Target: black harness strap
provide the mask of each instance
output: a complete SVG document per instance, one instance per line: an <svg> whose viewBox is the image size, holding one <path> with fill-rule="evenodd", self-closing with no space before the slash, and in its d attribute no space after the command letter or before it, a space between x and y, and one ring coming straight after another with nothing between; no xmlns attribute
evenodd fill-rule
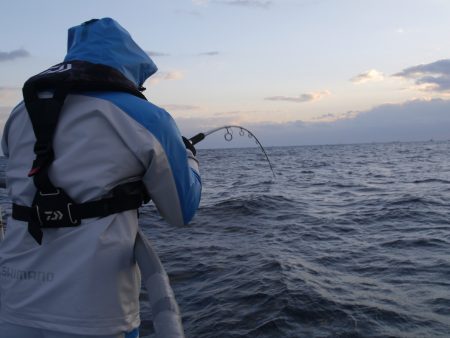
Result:
<svg viewBox="0 0 450 338"><path fill-rule="evenodd" d="M45 193L50 193L55 191L54 187L48 178L48 169L54 158L53 145L52 145L54 135L62 107L67 94L61 87L55 91L53 98L48 98L40 99L35 92L28 96L24 89L25 103L33 128L36 138L34 149L36 157L33 162L33 166L28 175L33 177L36 187L41 191Z"/></svg>
<svg viewBox="0 0 450 338"><path fill-rule="evenodd" d="M31 207L13 204L12 217L19 220L28 222L28 231L37 242L41 245L43 235L42 228L48 228L71 227L80 225L82 218L105 217L111 214L139 208L145 202L149 200L142 182L129 183L113 189L112 196L101 200L78 204L60 187L55 187L51 181L48 174L49 168L55 157L53 149L53 139L65 99L69 92L102 91L118 91L127 92L139 97L145 99L132 82L127 79L119 72L111 67L80 61L74 61L57 65L29 79L25 84L23 90L24 100L33 128L36 138L34 150L36 156L28 176L32 177L37 190ZM39 97L39 93L51 90L50 97Z"/></svg>
<svg viewBox="0 0 450 338"><path fill-rule="evenodd" d="M15 219L35 224L40 228L50 228L78 226L81 219L100 217L105 217L112 214L134 209L136 209L141 206L143 202L148 201L148 199L143 192L143 187L132 194L120 195L80 204L72 203L66 203L64 206L66 210L59 209L54 205L61 203L55 199L65 198L60 194L64 193L56 187L57 191L53 194L45 195L48 206L41 203L31 207L22 206L17 204L13 204L12 211L12 217ZM139 181L125 184L118 187L138 187L137 184L143 184ZM68 219L63 222L59 222L63 225L56 225L55 221L62 221L67 211ZM54 200L49 199L49 196L53 196Z"/></svg>

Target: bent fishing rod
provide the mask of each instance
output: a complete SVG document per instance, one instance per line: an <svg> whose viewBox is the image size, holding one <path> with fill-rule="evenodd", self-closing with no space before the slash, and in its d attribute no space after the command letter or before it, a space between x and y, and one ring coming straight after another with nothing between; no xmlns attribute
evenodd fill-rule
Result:
<svg viewBox="0 0 450 338"><path fill-rule="evenodd" d="M272 165L266 151L256 136L249 130L241 126L235 125L227 125L212 129L206 132L201 132L189 139L193 146L194 145L200 142L210 135L221 130L225 130L224 139L229 142L233 140L233 128L239 129L239 135L244 137L246 132L249 138L253 138L262 151L269 165L273 175L276 179L276 175Z"/></svg>
<svg viewBox="0 0 450 338"><path fill-rule="evenodd" d="M149 241L141 230L139 230L136 239L134 251L137 263L141 271L143 281L147 289L149 297L150 307L154 311L153 324L155 329L156 337L160 338L171 337L183 338L185 337L178 305L175 298L166 272L156 252ZM194 145L205 139L207 136L224 129L226 130L224 137L227 142L233 140L233 128L239 129L240 136L247 134L249 138L253 138L259 146L264 154L274 177L276 177L274 170L267 154L261 143L253 133L244 127L233 125L222 126L206 132L198 134L191 138L190 142ZM4 236L4 226L0 216L0 241L2 241ZM5 177L0 177L0 188L6 188ZM164 304L168 304L168 309L159 306L164 299ZM148 292L156 289L161 291L159 292ZM159 313L164 311L164 316L160 316Z"/></svg>

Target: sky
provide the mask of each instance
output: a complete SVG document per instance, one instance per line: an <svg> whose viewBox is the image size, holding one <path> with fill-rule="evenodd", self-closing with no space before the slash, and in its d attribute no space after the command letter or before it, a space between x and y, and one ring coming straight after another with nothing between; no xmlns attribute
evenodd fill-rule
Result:
<svg viewBox="0 0 450 338"><path fill-rule="evenodd" d="M70 2L58 0L0 0L0 131L4 125L11 110L21 99L21 87L27 78L61 61L66 54L67 29L93 18L112 17L128 30L134 39L153 59L160 70L146 82L146 97L172 114L183 135L189 136L225 125L241 125L252 131L265 146L372 142L450 140L450 1L446 0L172 0L79 0ZM239 138L237 129L232 143L226 143L221 132L204 140L203 147L245 146L254 144L247 138Z"/></svg>

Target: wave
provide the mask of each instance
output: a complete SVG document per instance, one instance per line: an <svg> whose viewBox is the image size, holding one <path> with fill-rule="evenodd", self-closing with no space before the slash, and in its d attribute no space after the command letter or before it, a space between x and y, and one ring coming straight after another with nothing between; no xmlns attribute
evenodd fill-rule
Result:
<svg viewBox="0 0 450 338"><path fill-rule="evenodd" d="M415 180L410 183L419 184L437 183L440 184L450 184L450 181L448 180L432 178L429 179Z"/></svg>
<svg viewBox="0 0 450 338"><path fill-rule="evenodd" d="M271 211L277 211L289 209L295 210L299 206L295 200L279 195L265 195L251 194L238 197L234 197L226 199L209 206L204 206L201 208L201 212L205 212L211 215L219 214L223 216L228 215L238 216L236 215L247 216L265 214Z"/></svg>
<svg viewBox="0 0 450 338"><path fill-rule="evenodd" d="M446 247L450 247L450 242L444 239L434 238L414 238L412 239L397 239L386 241L379 244L383 247L398 248L433 248Z"/></svg>

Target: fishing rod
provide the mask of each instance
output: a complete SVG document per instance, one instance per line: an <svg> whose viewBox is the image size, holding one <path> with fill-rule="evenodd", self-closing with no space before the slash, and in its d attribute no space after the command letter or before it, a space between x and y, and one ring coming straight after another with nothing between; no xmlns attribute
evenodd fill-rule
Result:
<svg viewBox="0 0 450 338"><path fill-rule="evenodd" d="M153 313L153 323L155 330L156 336L162 338L171 337L184 338L184 332L181 320L179 309L166 272L158 256L151 243L146 237L143 232L139 229L136 239L134 250L137 263L141 271L142 279L147 289L149 300ZM189 140L193 145L198 143L204 139L209 135L224 129L226 130L224 137L226 141L231 141L233 138L232 128L238 128L240 136L244 136L246 131L249 138L253 138L262 150L269 165L274 177L276 176L268 156L262 145L254 134L244 127L233 125L222 126L203 133L199 133ZM4 231L4 226L0 216L0 243L3 239ZM6 188L5 178L0 177L0 188Z"/></svg>
<svg viewBox="0 0 450 338"><path fill-rule="evenodd" d="M222 130L226 130L224 137L226 141L230 142L233 138L233 128L239 129L239 135L244 137L246 132L249 138L253 138L258 145L262 151L269 165L273 175L276 179L276 175L274 171L273 167L267 154L264 148L256 136L249 130L241 126L235 125L228 125L212 129L206 132L201 132L189 139L193 146L194 145L205 139L208 136L218 131Z"/></svg>

